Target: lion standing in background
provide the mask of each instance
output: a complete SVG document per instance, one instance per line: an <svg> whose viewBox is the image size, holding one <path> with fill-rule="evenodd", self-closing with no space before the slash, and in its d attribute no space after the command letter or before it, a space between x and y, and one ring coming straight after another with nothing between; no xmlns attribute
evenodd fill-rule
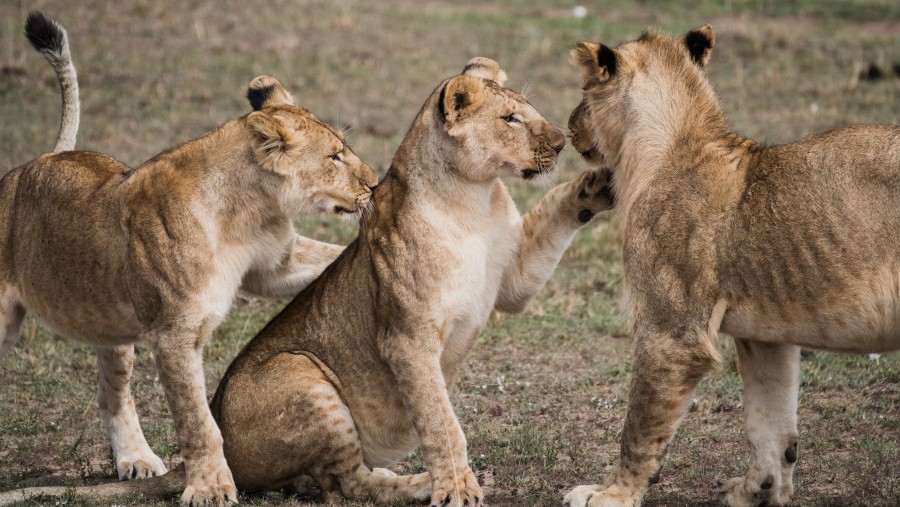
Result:
<svg viewBox="0 0 900 507"><path fill-rule="evenodd" d="M730 506L786 505L793 494L792 473L798 457L797 404L800 347L846 352L880 352L900 348L900 128L893 126L854 126L818 134L792 144L767 147L728 131L723 113L702 69L709 59L715 36L708 25L678 37L651 32L613 49L601 44L579 43L572 58L584 73L584 98L569 119L575 147L593 165L609 169L624 224L625 289L634 322L634 362L628 412L622 436L619 467L604 485L580 486L564 497L569 507L638 506L648 486L654 482L666 450L700 379L718 363L717 331L734 336L743 384L746 432L751 445L752 464L745 476L722 481L718 494Z"/></svg>

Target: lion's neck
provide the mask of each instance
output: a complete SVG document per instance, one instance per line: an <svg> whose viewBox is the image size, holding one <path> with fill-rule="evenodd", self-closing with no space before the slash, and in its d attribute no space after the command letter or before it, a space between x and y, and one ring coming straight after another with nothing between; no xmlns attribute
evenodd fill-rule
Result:
<svg viewBox="0 0 900 507"><path fill-rule="evenodd" d="M239 241L280 217L285 216L269 187L272 182L264 181L269 175L253 170L252 153L246 131L237 121L231 121L211 132L162 153L145 163L137 172L137 176L145 181L156 182L152 186L164 193L178 191L189 195L195 212L217 222L209 225L227 237L221 239Z"/></svg>
<svg viewBox="0 0 900 507"><path fill-rule="evenodd" d="M635 106L633 119L623 137L622 146L616 160L613 182L618 202L627 223L627 217L635 202L661 173L694 169L700 164L714 166L720 163L724 164L725 153L721 148L721 139L729 135L725 128L725 120L711 87L704 80L687 84L681 83L675 84L655 81L652 73L633 85L632 102Z"/></svg>
<svg viewBox="0 0 900 507"><path fill-rule="evenodd" d="M450 156L439 146L435 146L433 140L442 138L441 134L435 131L440 128L434 118L420 115L415 122L394 157L390 171L391 177L402 182L409 206L425 206L436 212L452 215L460 220L484 218L492 213L491 198L495 180L473 181L462 176L458 170L452 165Z"/></svg>

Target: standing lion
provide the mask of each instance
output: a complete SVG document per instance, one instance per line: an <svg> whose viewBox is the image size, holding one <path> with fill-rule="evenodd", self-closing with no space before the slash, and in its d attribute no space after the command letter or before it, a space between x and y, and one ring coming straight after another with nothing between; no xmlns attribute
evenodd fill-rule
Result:
<svg viewBox="0 0 900 507"><path fill-rule="evenodd" d="M570 118L574 146L592 164L609 170L625 228L625 288L634 322L634 365L629 407L623 432L619 467L604 485L580 486L564 497L569 507L638 505L659 470L663 456L701 378L718 363L717 332L734 336L744 388L745 421L753 462L746 475L721 482L720 499L729 506L787 505L793 492L792 473L798 457L797 404L800 347L846 352L880 352L900 348L900 128L893 126L854 126L818 134L792 144L767 147L727 130L725 118L703 71L715 41L709 24L678 37L652 32L612 49L602 44L579 43L572 58L584 73L584 97Z"/></svg>
<svg viewBox="0 0 900 507"><path fill-rule="evenodd" d="M302 237L293 229L292 216L315 213L355 214L367 206L377 175L352 152L341 134L304 109L295 106L289 93L270 75L253 79L247 93L254 111L199 138L169 149L134 169L100 153L73 150L78 122L77 80L64 28L37 11L26 21L26 35L55 69L63 91L62 123L55 150L12 170L0 180L0 358L15 345L26 310L60 334L90 345L97 353L99 372L98 404L120 479L146 478L165 473L167 468L150 447L141 430L130 388L135 342L146 339L151 345L188 473L182 501L196 505L223 504L236 499L236 488L222 450L222 436L208 408L202 362L203 345L225 316L238 290L264 297L291 297L311 283L344 248Z"/></svg>

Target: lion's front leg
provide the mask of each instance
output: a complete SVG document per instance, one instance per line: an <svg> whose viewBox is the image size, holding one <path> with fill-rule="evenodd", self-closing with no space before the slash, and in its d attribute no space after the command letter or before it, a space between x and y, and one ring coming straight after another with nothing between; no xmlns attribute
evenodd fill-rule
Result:
<svg viewBox="0 0 900 507"><path fill-rule="evenodd" d="M241 290L252 295L272 298L293 297L305 288L323 272L343 251L345 247L315 240L299 235L295 235L288 250L278 265L271 268L258 268L252 269L245 275L241 285Z"/></svg>
<svg viewBox="0 0 900 507"><path fill-rule="evenodd" d="M468 463L466 440L450 402L440 363L440 346L437 338L406 333L393 333L382 346L382 354L396 377L399 391L406 406L411 413L414 425L421 442L422 452L432 483L431 505L439 507L479 507L483 505L484 495Z"/></svg>
<svg viewBox="0 0 900 507"><path fill-rule="evenodd" d="M513 313L522 311L528 302L545 284L555 269L560 259L579 228L591 221L596 214L612 207L613 202L608 175L590 171L573 180L559 185L550 190L545 196L522 220L518 249L505 272L496 303L498 309Z"/></svg>
<svg viewBox="0 0 900 507"><path fill-rule="evenodd" d="M205 324L196 328L175 327L153 333L153 344L159 375L175 424L178 443L186 466L187 486L182 496L182 504L187 505L217 506L237 502L237 491L229 468L224 457L222 436L212 416L207 402L202 357L202 348L210 333L209 327Z"/></svg>
<svg viewBox="0 0 900 507"><path fill-rule="evenodd" d="M800 348L792 345L772 344L735 339L744 391L745 427L752 453L752 466L745 476L733 478L720 483L719 494L723 503L735 507L765 505L782 506L789 502L793 492L792 474L797 457L798 436L797 423L797 399L799 383Z"/></svg>
<svg viewBox="0 0 900 507"><path fill-rule="evenodd" d="M669 333L637 331L635 337L635 353L628 410L622 436L619 468L604 485L579 486L565 496L564 504L569 507L608 507L639 506L649 485L656 481L666 449L687 409L691 397L698 382L715 364L718 358L714 339L704 330L686 330Z"/></svg>

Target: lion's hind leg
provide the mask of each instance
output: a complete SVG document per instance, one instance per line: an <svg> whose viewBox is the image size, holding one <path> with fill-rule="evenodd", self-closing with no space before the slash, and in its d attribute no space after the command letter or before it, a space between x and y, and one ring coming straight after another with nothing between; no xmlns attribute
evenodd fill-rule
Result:
<svg viewBox="0 0 900 507"><path fill-rule="evenodd" d="M789 503L793 490L792 475L797 456L798 437L797 424L797 399L799 383L799 347L790 345L765 343L735 339L744 391L745 427L752 451L752 464L750 470L742 477L733 478L720 483L719 494L724 504L735 507L760 505L781 506Z"/></svg>
<svg viewBox="0 0 900 507"><path fill-rule="evenodd" d="M25 315L25 310L15 295L15 291L12 286L8 286L4 287L0 286L0 359L18 342L20 334L20 327Z"/></svg>
<svg viewBox="0 0 900 507"><path fill-rule="evenodd" d="M354 481L362 491L367 491L367 495L373 495L382 502L393 502L397 501L408 502L421 502L431 498L431 475L427 472L410 475L400 476L387 469L381 468L375 468L371 472L365 467L361 467L353 479L341 483L351 483L346 487L353 488Z"/></svg>
<svg viewBox="0 0 900 507"><path fill-rule="evenodd" d="M285 352L276 355L256 367L236 374L228 379L218 412L225 443L225 451L238 485L243 489L268 489L278 484L291 484L296 491L308 490L305 476L312 477L328 501L336 501L343 497L363 500L372 498L382 502L428 500L431 492L431 481L428 473L406 476L396 476L383 469L372 472L364 463L362 445L353 416L329 377L318 363L302 352L292 353Z"/></svg>
<svg viewBox="0 0 900 507"><path fill-rule="evenodd" d="M130 387L134 357L134 345L125 345L113 347L94 347L98 360L99 382L97 401L100 412L115 458L119 479L130 479L145 478L165 474L167 470L162 461L150 448L141 429Z"/></svg>
<svg viewBox="0 0 900 507"><path fill-rule="evenodd" d="M357 431L357 423L331 383L317 385L315 402L321 413L316 418L319 424L318 432L328 448L323 451L322 464L310 472L328 498L332 499L339 494L345 498L358 500L373 499L381 503L425 501L431 498L431 478L428 472L405 476L399 476L384 468L369 469L364 462L361 440Z"/></svg>
<svg viewBox="0 0 900 507"><path fill-rule="evenodd" d="M344 475L317 474L315 479L328 503L337 503L343 498L362 500L372 499L382 504L391 504L395 502L423 502L431 498L431 478L428 472L410 475L400 476L387 469L381 468L376 468L370 471L360 459L359 463L354 465L354 470L348 474L344 470Z"/></svg>

